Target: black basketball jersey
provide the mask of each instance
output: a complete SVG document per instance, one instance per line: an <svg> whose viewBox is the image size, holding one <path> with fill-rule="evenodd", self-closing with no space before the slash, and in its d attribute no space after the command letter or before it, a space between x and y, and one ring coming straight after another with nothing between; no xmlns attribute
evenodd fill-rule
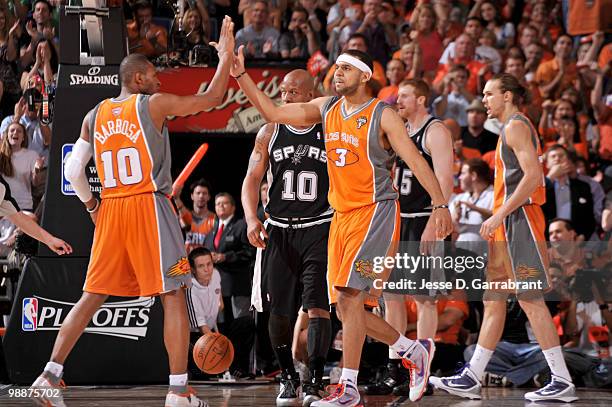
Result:
<svg viewBox="0 0 612 407"><path fill-rule="evenodd" d="M269 146L269 164L267 176L269 188L268 193L268 203L265 209L269 215L279 218L311 218L332 213L328 200L329 180L327 169L327 159L324 141L324 135L321 123L304 130L294 128L288 125L276 124Z"/></svg>
<svg viewBox="0 0 612 407"><path fill-rule="evenodd" d="M430 196L414 175L412 171L404 161L398 156L396 160L396 167L394 177L396 187L399 191L400 210L402 214L422 214L431 213L431 208L432 202ZM425 139L429 126L434 122L440 121L433 117L429 117L421 127L415 132L410 134L411 139L415 144L420 153L433 170L433 162L430 153L426 150L425 143Z"/></svg>

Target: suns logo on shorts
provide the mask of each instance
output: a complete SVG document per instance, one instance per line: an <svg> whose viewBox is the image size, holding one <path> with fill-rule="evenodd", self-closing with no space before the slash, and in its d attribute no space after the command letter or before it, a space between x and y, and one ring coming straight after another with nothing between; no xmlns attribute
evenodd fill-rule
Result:
<svg viewBox="0 0 612 407"><path fill-rule="evenodd" d="M357 129L359 129L366 124L367 124L367 119L365 116L361 116L356 119L357 125Z"/></svg>
<svg viewBox="0 0 612 407"><path fill-rule="evenodd" d="M179 259L177 263L170 267L167 273L168 277L174 277L183 275L187 274L191 271L189 263L186 257L181 257L183 258Z"/></svg>
<svg viewBox="0 0 612 407"><path fill-rule="evenodd" d="M373 262L369 260L357 260L354 265L355 271L359 273L362 278L373 280L377 277L373 267Z"/></svg>
<svg viewBox="0 0 612 407"><path fill-rule="evenodd" d="M540 274L540 270L534 267L530 267L526 265L520 263L516 269L516 273L518 277L520 280L524 280L531 279L536 277Z"/></svg>

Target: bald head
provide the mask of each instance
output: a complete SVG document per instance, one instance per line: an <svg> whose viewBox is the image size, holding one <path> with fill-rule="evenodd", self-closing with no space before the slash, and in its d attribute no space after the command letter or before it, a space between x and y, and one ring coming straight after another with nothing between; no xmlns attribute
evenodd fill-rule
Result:
<svg viewBox="0 0 612 407"><path fill-rule="evenodd" d="M286 74L280 86L281 96L283 103L304 103L312 100L314 93L314 81L310 74L305 70L301 69L297 69Z"/></svg>
<svg viewBox="0 0 612 407"><path fill-rule="evenodd" d="M122 86L127 86L133 81L135 73L140 73L145 75L149 67L153 65L151 63L146 56L137 53L133 53L125 57L120 64L120 68L119 72L121 80Z"/></svg>

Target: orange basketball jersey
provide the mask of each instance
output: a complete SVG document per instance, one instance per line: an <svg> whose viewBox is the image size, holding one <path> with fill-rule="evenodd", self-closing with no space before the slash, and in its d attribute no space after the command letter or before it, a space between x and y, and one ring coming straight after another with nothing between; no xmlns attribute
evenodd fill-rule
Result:
<svg viewBox="0 0 612 407"><path fill-rule="evenodd" d="M111 198L128 196L159 191L165 194L171 194L171 176L170 172L171 158L167 130L165 126L160 134L149 114L149 95L137 94L122 100L108 99L101 102L94 110L90 127L90 139L93 143L95 163L102 187L101 198Z"/></svg>
<svg viewBox="0 0 612 407"><path fill-rule="evenodd" d="M506 142L505 127L512 120L521 120L529 126L531 138L540 160L542 156L542 151L537 132L528 118L521 113L517 113L513 114L502 129L498 142L495 154L494 204L493 209L494 214L509 198L513 194L524 175L517 158L515 154ZM542 182L532 194L525 204L532 204L541 205L545 203L546 199L545 180L542 176Z"/></svg>
<svg viewBox="0 0 612 407"><path fill-rule="evenodd" d="M344 97L332 97L325 105L322 110L329 177L329 190L328 199L330 204L336 211L345 212L381 201L397 199L398 195L393 185L391 171L395 155L392 151L387 151L380 146L379 139L380 124L383 110L389 106L380 100L375 98L370 100L350 114L346 114Z"/></svg>

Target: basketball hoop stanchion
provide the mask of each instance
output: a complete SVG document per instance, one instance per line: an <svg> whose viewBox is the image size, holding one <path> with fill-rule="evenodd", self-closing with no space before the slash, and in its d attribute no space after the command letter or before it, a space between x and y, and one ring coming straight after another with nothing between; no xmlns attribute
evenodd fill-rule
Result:
<svg viewBox="0 0 612 407"><path fill-rule="evenodd" d="M48 174L41 226L70 243L74 250L73 255L58 257L42 244L38 246L38 255L27 260L21 274L3 344L10 383L29 386L41 371L48 359L61 324L73 305L81 296L90 254L94 225L63 173L63 165L80 133L81 125L86 113L104 99L116 96L120 93L119 64L127 53L127 37L122 8L108 6L99 0L83 0L83 7L66 6L60 8L60 39L59 68L48 165ZM162 307L158 298L123 298L111 297L94 316L66 363L65 381L70 384L89 384L164 383L168 379L167 357L163 343ZM98 177L92 160L85 170L94 193L101 191ZM26 304L29 312L24 314ZM118 234L117 239L125 238Z"/></svg>

